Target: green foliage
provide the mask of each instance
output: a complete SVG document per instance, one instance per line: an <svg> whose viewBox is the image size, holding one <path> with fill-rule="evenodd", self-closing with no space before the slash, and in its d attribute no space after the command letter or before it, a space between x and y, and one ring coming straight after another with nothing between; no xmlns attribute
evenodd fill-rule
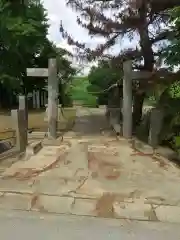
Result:
<svg viewBox="0 0 180 240"><path fill-rule="evenodd" d="M148 100L147 98L146 102L151 104L152 105L156 105L156 103L160 101L160 98L162 102L163 101L167 102L170 98L175 99L180 98L180 82L178 81L171 84L169 86L160 84L158 85L151 91L147 94L148 96ZM166 98L164 101L164 97Z"/></svg>
<svg viewBox="0 0 180 240"><path fill-rule="evenodd" d="M172 98L176 98L180 99L180 82L176 82L172 84L169 89L169 93Z"/></svg>
<svg viewBox="0 0 180 240"><path fill-rule="evenodd" d="M0 0L0 18L1 26L0 24L1 32L1 47L0 51L1 55L0 66L0 79L2 84L13 87L19 89L22 84L24 84L26 76L26 67L34 65L35 58L37 54L39 54L44 43L47 42L46 37L48 29L47 18L46 13L40 1L26 1L25 5L20 2L7 0L8 1Z"/></svg>
<svg viewBox="0 0 180 240"><path fill-rule="evenodd" d="M170 36L169 41L170 41L170 45L166 48L164 54L166 58L166 63L172 67L177 66L180 64L180 7L177 7L170 11L171 17L172 26L171 28L174 33L174 34Z"/></svg>
<svg viewBox="0 0 180 240"><path fill-rule="evenodd" d="M1 34L0 39L1 45L0 52L1 56L0 63L0 89L7 89L8 94L12 94L12 92L21 92L26 93L31 91L35 88L40 88L44 87L46 83L38 78L30 78L26 77L26 67L40 67L44 68L48 67L48 58L56 57L57 59L60 75L60 90L65 91L67 83L69 83L76 71L71 65L71 62L67 60L66 56L70 54L65 49L58 48L51 42L47 39L48 29L48 21L47 14L40 0L28 0L24 1L0 0L0 26Z"/></svg>
<svg viewBox="0 0 180 240"><path fill-rule="evenodd" d="M116 67L112 67L109 62L105 61L100 61L97 67L92 67L90 72L88 76L88 81L89 79L90 84L88 88L88 91L97 97L100 104L105 104L107 103L108 95L108 91L103 93L104 90L108 89L108 87L116 82L121 79L122 75L122 71L120 68Z"/></svg>
<svg viewBox="0 0 180 240"><path fill-rule="evenodd" d="M73 101L79 101L83 104L82 105L89 107L96 107L97 103L96 97L89 93L87 90L89 87L89 82L87 77L75 77L72 82L72 85L70 86L69 93L70 94Z"/></svg>
<svg viewBox="0 0 180 240"><path fill-rule="evenodd" d="M161 94L159 99L157 103L157 106L163 109L164 109L164 119L162 128L160 136L160 140L163 142L169 142L167 143L171 145L172 149L173 147L176 151L178 147L178 143L176 140L177 138L180 134L180 103L179 105L180 99L180 82L176 82L171 85L165 89L163 93Z"/></svg>
<svg viewBox="0 0 180 240"><path fill-rule="evenodd" d="M173 140L173 145L175 149L178 153L179 155L180 153L180 136L175 136Z"/></svg>

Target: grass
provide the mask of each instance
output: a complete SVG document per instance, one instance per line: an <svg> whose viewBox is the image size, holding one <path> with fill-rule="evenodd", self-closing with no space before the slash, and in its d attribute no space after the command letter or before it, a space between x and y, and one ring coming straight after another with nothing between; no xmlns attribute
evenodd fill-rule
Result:
<svg viewBox="0 0 180 240"><path fill-rule="evenodd" d="M47 121L44 121L45 115L45 110L38 110L36 111L29 111L28 118L28 128L33 130L36 131L47 131L48 127L48 125ZM0 114L0 140L6 139L7 138L11 138L14 136L13 125L12 120L10 115L10 111L1 111ZM63 115L61 114L59 115L58 128L59 131L64 131L68 126L70 127L73 123L75 118L76 112L76 110L72 108L64 108L63 111Z"/></svg>
<svg viewBox="0 0 180 240"><path fill-rule="evenodd" d="M96 97L91 94L87 91L87 87L89 86L89 82L87 77L77 77L72 81L72 85L70 90L70 94L73 101L81 101L82 105L88 107L96 107L97 101L96 102Z"/></svg>

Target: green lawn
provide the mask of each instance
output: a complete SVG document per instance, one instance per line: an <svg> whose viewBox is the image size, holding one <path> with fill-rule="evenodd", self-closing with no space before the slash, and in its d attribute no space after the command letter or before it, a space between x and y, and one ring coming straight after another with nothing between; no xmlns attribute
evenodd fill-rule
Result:
<svg viewBox="0 0 180 240"><path fill-rule="evenodd" d="M97 102L96 101L96 97L89 93L88 94L87 88L89 85L89 83L87 77L77 77L73 79L72 85L70 90L70 94L73 101L81 101L83 106L94 107L95 107Z"/></svg>

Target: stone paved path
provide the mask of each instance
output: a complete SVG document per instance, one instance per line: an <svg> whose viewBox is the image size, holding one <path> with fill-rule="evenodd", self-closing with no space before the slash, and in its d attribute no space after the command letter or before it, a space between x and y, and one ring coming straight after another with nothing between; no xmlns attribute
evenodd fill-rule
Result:
<svg viewBox="0 0 180 240"><path fill-rule="evenodd" d="M158 221L176 223L180 223L180 193L179 189L180 183L180 170L166 159L156 155L141 146L141 150L137 150L134 142L128 142L122 139L117 139L108 128L108 126L103 115L104 109L86 109L82 108L77 110L77 119L73 131L65 134L63 139L58 146L44 146L42 150L36 155L32 157L27 161L18 161L7 168L1 169L0 188L0 208L6 209L14 209L78 215L111 218L120 218L150 221Z"/></svg>

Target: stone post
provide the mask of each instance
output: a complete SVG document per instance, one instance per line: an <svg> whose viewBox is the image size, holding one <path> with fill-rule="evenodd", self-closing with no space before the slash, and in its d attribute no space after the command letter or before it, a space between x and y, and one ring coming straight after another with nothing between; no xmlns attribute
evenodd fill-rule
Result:
<svg viewBox="0 0 180 240"><path fill-rule="evenodd" d="M22 115L24 114L24 119L25 133L24 132L25 136L25 141L27 145L28 139L28 108L27 99L26 97L21 95L20 97L19 95L19 109Z"/></svg>
<svg viewBox="0 0 180 240"><path fill-rule="evenodd" d="M38 89L36 92L36 98L37 108L40 109L40 93Z"/></svg>
<svg viewBox="0 0 180 240"><path fill-rule="evenodd" d="M162 126L164 115L164 111L161 109L155 108L151 110L150 119L150 125L148 141L149 145L150 145L154 148L156 148L158 146L159 142L159 136Z"/></svg>
<svg viewBox="0 0 180 240"><path fill-rule="evenodd" d="M44 107L47 103L47 92L45 90L43 94L44 98Z"/></svg>
<svg viewBox="0 0 180 240"><path fill-rule="evenodd" d="M26 124L24 116L24 111L22 110L11 110L11 115L12 119L13 129L15 130L16 134L16 146L17 150L21 152L25 152L26 150L27 143L26 140L27 139L26 136L27 132L26 131Z"/></svg>
<svg viewBox="0 0 180 240"><path fill-rule="evenodd" d="M33 103L33 107L35 110L36 106L36 91L34 89L32 95Z"/></svg>
<svg viewBox="0 0 180 240"><path fill-rule="evenodd" d="M44 92L42 91L40 91L41 101L41 107L44 107L44 94L43 96Z"/></svg>
<svg viewBox="0 0 180 240"><path fill-rule="evenodd" d="M130 139L132 136L132 62L130 61L125 61L123 65L124 76L123 79L123 137L127 139Z"/></svg>
<svg viewBox="0 0 180 240"><path fill-rule="evenodd" d="M57 64L56 59L49 59L49 66L48 71L49 69L48 84L48 119L49 133L49 137L53 139L56 139L57 135L57 126L58 108L58 85L57 68Z"/></svg>

